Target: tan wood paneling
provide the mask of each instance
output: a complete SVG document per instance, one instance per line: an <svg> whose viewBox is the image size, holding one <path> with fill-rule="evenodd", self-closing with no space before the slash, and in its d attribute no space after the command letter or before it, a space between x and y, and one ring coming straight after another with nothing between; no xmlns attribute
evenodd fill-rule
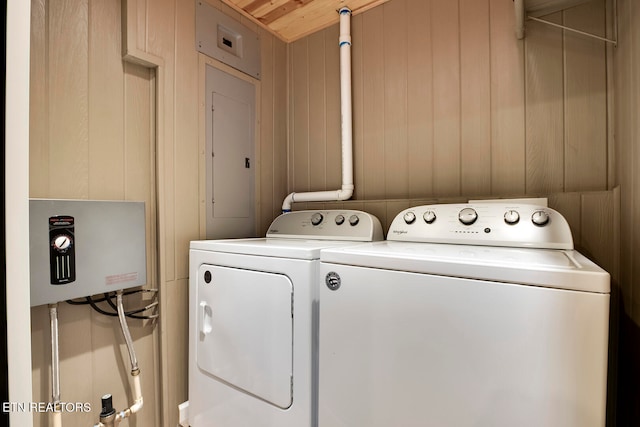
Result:
<svg viewBox="0 0 640 427"><path fill-rule="evenodd" d="M526 65L527 69L526 92L526 192L556 192L564 190L564 62L562 30L544 24L531 21L527 23L526 48ZM544 19L560 24L562 23L562 13L557 13Z"/></svg>
<svg viewBox="0 0 640 427"><path fill-rule="evenodd" d="M630 280L630 293L625 301L630 307L629 311L636 324L640 326L640 289L638 289L638 278L640 278L640 264L637 259L640 255L640 206L640 157L640 121L637 116L640 109L640 29L638 23L640 19L640 6L635 2L629 2L628 8L630 19L625 41L630 47L629 54L630 58L624 79L621 83L620 92L624 97L630 112L626 130L628 138L620 142L626 145L625 149L630 156L629 168L626 172L624 185L628 186L631 201L628 205L632 214L623 227L623 235L628 233L631 237L627 247L631 250L630 269L628 276Z"/></svg>
<svg viewBox="0 0 640 427"><path fill-rule="evenodd" d="M49 192L60 198L87 198L89 194L88 184L88 77L87 73L88 65L88 5L86 0L68 0L49 8L46 20L48 26L47 39L47 56L49 117L48 124L49 141L53 144L49 148Z"/></svg>
<svg viewBox="0 0 640 427"><path fill-rule="evenodd" d="M615 53L616 85L616 91L619 95L616 99L616 117L618 181L621 187L621 238L620 259L621 275L620 280L621 290L625 304L630 310L633 294L633 267L634 263L633 244L633 236L637 234L636 217L634 210L635 195L634 190L634 151L638 145L638 141L634 139L636 116L634 112L639 107L632 94L632 76L640 70L633 68L634 51L632 18L633 13L630 1L619 3L619 33L620 43Z"/></svg>
<svg viewBox="0 0 640 427"><path fill-rule="evenodd" d="M274 91L273 106L275 114L273 119L274 123L274 150L273 169L275 174L273 198L274 202L274 215L281 213L281 205L288 191L287 184L287 164L289 140L288 136L287 117L286 111L291 110L287 101L288 76L286 66L287 62L287 46L281 41L274 38Z"/></svg>
<svg viewBox="0 0 640 427"><path fill-rule="evenodd" d="M164 396L163 405L164 416L163 425L168 427L178 423L178 405L188 399L188 320L189 316L184 314L189 313L188 294L188 278L172 282L167 282L164 288L164 297L171 303L166 305L166 310L163 314L166 318L172 320L166 324L164 340L169 343L172 351L162 352L162 363L169 368L162 380Z"/></svg>
<svg viewBox="0 0 640 427"><path fill-rule="evenodd" d="M582 226L581 228L581 215L582 211L581 206L580 193L558 193L552 194L549 198L549 205L563 214L563 215L570 225L574 242L579 244L581 241Z"/></svg>
<svg viewBox="0 0 640 427"><path fill-rule="evenodd" d="M275 208L273 199L274 187L274 171L273 166L275 154L274 139L274 117L275 113L274 98L274 74L275 70L273 53L274 47L273 39L261 33L261 57L262 97L257 101L261 102L262 120L260 131L260 175L257 190L260 194L260 201L257 230L260 235L264 234L272 217Z"/></svg>
<svg viewBox="0 0 640 427"><path fill-rule="evenodd" d="M490 0L490 15L491 27L490 32L491 54L491 104L492 124L491 167L492 179L491 186L493 194L520 193L525 192L525 178L524 91L524 65L523 42L515 39L513 9L512 3L499 0Z"/></svg>
<svg viewBox="0 0 640 427"><path fill-rule="evenodd" d="M461 133L461 194L491 194L491 51L489 33L490 25L489 0L460 0L460 85L461 119L460 123Z"/></svg>
<svg viewBox="0 0 640 427"><path fill-rule="evenodd" d="M362 131L363 139L364 163L363 167L364 182L355 184L355 186L363 185L362 198L367 199L385 198L385 180L386 170L384 154L385 143L384 138L384 80L384 65L385 59L383 50L384 36L382 30L384 22L384 8L375 8L362 17L362 37L361 41L353 40L353 44L362 43L362 74L353 76L355 81L361 80L363 89L362 109L363 113ZM298 143L293 139L292 144Z"/></svg>
<svg viewBox="0 0 640 427"><path fill-rule="evenodd" d="M146 233L147 261L147 278L148 287L156 288L158 283L157 264L157 252L152 249L157 247L156 225L157 221L156 196L154 189L156 182L154 138L153 113L155 106L153 91L154 82L151 69L134 64L124 63L124 91L125 95L124 106L124 184L125 188L124 195L125 200L145 201ZM156 365L154 371L145 378L145 382L151 384L158 384ZM154 399L149 405L155 405L155 417L159 420L159 406ZM154 357L158 356L158 347L152 347ZM148 300L144 305L152 302Z"/></svg>
<svg viewBox="0 0 640 427"><path fill-rule="evenodd" d="M620 259L619 290L622 295L622 300L619 330L619 366L617 370L617 407L615 413L617 425L632 425L638 418L638 410L640 403L638 388L640 381L636 367L640 348L640 289L639 285L640 269L639 263L640 251L640 180L640 121L637 116L640 108L640 5L634 0L621 0L617 2L618 12L618 45L613 51L613 63L615 94L615 155L616 179L620 186L620 244L619 253ZM611 314L616 314L616 306Z"/></svg>
<svg viewBox="0 0 640 427"><path fill-rule="evenodd" d="M431 35L431 1L420 2L410 1L407 4L407 49L409 53L407 60L407 144L408 154L406 162L408 170L409 197L414 198L427 194L433 194L433 154L434 150L433 129L433 101Z"/></svg>
<svg viewBox="0 0 640 427"><path fill-rule="evenodd" d="M409 190L407 161L408 157L407 130L407 69L408 59L406 21L406 0L395 0L382 6L384 15L383 26L381 31L384 35L382 48L385 58L383 70L384 80L384 146L385 168L396 172L385 175L384 194L396 193L398 197L405 198L409 196Z"/></svg>
<svg viewBox="0 0 640 427"><path fill-rule="evenodd" d="M161 234L166 237L162 243L164 251L164 259L160 261L164 272L165 280L170 281L175 280L177 273L177 259L184 254L177 249L176 234L176 186L175 182L177 172L175 162L175 120L174 115L175 93L175 41L175 0L159 0L151 4L147 3L147 7L144 13L146 17L146 29L147 33L145 46L147 52L160 58L165 62L158 75L158 82L164 85L158 88L162 95L163 102L158 104L157 118L161 124L158 137L162 145L157 148L158 154L159 170L162 170L160 179L162 184L161 191L162 202L159 207L163 229Z"/></svg>
<svg viewBox="0 0 640 427"><path fill-rule="evenodd" d="M120 5L114 1L91 3L89 10L89 44L87 48L88 56L88 110L89 114L88 155L89 198L122 200L125 192L124 155L125 148L124 127L125 114L123 114L124 94L124 76L121 55L121 42L119 29L120 21ZM148 127L148 121L142 125ZM146 182L146 189L150 188ZM145 158L145 163L149 160Z"/></svg>
<svg viewBox="0 0 640 427"><path fill-rule="evenodd" d="M433 166L434 176L434 195L440 196L460 194L461 188L460 175L460 108L460 47L459 6L458 2L447 2L433 1L431 5L432 50L433 54L433 90L434 116L433 120L434 160Z"/></svg>
<svg viewBox="0 0 640 427"><path fill-rule="evenodd" d="M565 187L567 191L584 190L605 190L607 185L607 145L602 142L607 140L606 79L606 62L602 60L606 55L604 42L567 32L564 39L565 44L566 78L565 132L566 138L565 151ZM605 35L605 9L603 0L593 2L573 8L564 12L564 22L567 26L603 36Z"/></svg>
<svg viewBox="0 0 640 427"><path fill-rule="evenodd" d="M176 247L182 249L176 250L176 279L184 279L189 277L188 264L188 252L184 248L189 248L189 241L199 239L199 195L198 186L193 184L199 182L198 133L198 111L197 94L199 89L198 74L198 57L195 51L195 37L192 27L195 14L195 2L177 2L175 7L176 17L175 32L175 81L174 85L175 97L172 115L175 125L175 136L173 152L175 171L175 241Z"/></svg>
<svg viewBox="0 0 640 427"><path fill-rule="evenodd" d="M583 252L592 259L596 259L601 267L613 274L616 269L616 263L614 246L615 228L617 224L614 219L614 196L612 191L606 191L581 194L581 236L580 247Z"/></svg>
<svg viewBox="0 0 640 427"><path fill-rule="evenodd" d="M308 45L308 39L305 38L290 45L289 48L292 54L291 68L292 70L292 79L291 83L294 89L292 95L292 109L290 113L293 121L292 136L296 143L292 151L290 167L292 182L292 188L296 191L309 191L309 137L309 88Z"/></svg>
<svg viewBox="0 0 640 427"><path fill-rule="evenodd" d="M352 62L352 109L353 149L354 181L363 184L355 187L354 191L353 198L360 199L364 198L364 190L362 186L365 182L364 178L365 172L365 154L366 146L364 138L364 87L363 80L355 76L362 76L364 72L363 55L363 47L362 43L352 44L351 50ZM363 40L363 14L352 18L351 25L351 32L352 40Z"/></svg>
<svg viewBox="0 0 640 427"><path fill-rule="evenodd" d="M310 182L315 183L310 189L317 190L326 190L326 176L327 172L326 149L329 144L326 132L327 105L326 92L326 79L328 75L325 68L325 41L324 32L318 32L308 37L307 53L308 57L308 93L309 101L308 122L308 173Z"/></svg>

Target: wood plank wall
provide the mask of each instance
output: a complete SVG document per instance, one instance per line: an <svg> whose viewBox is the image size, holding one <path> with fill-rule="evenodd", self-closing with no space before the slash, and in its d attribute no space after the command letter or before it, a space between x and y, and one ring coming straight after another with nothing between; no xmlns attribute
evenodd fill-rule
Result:
<svg viewBox="0 0 640 427"><path fill-rule="evenodd" d="M599 191L613 188L607 177L612 161L608 156L606 49L604 43L533 22L527 22L527 36L522 42L515 39L513 3L505 0L394 0L352 18L353 62L355 198L359 200L553 193L567 191ZM289 190L298 192L334 189L340 186L340 162L334 158L339 151L339 109L337 25L290 44L290 95ZM605 0L599 0L552 15L548 19L602 35L606 34Z"/></svg>
<svg viewBox="0 0 640 427"><path fill-rule="evenodd" d="M620 286L623 299L624 312L620 322L620 352L618 422L619 426L636 426L640 417L640 371L637 364L640 359L640 227L640 158L640 56L640 4L633 0L618 0L618 46L614 51L615 117L617 173L616 178L621 190L620 227L621 242L620 249Z"/></svg>
<svg viewBox="0 0 640 427"><path fill-rule="evenodd" d="M67 0L60 2L33 0L32 5L31 36L30 163L30 197L145 201L146 206L147 274L150 286L156 286L155 229L155 162L153 144L153 95L154 75L149 69L122 63L120 47L120 5L118 1L92 2L85 0ZM69 426L94 425L98 421L101 395L112 393L115 407L122 409L130 405L129 360L117 319L98 314L86 306L73 306L59 303L59 327L61 399L66 402L89 402L92 412L62 413L62 423ZM157 425L160 407L157 397L159 364L158 329L153 321L130 320L129 324L141 369L144 407L138 416L142 425ZM32 334L33 402L47 402L51 400L49 319L47 305L31 309ZM46 413L34 413L34 426L49 425ZM136 306L151 303L149 296L128 301Z"/></svg>
<svg viewBox="0 0 640 427"><path fill-rule="evenodd" d="M615 52L616 125L617 137L618 178L622 194L621 219L621 282L625 296L625 303L628 312L636 323L640 325L640 285L637 284L640 277L640 264L638 260L640 254L640 174L640 82L640 5L633 1L618 1L619 31L620 43Z"/></svg>
<svg viewBox="0 0 640 427"><path fill-rule="evenodd" d="M161 316L158 324L131 324L143 376L144 408L132 425L175 426L178 421L178 405L187 399L188 282L188 241L202 238L199 188L203 153L199 152L199 95L205 84L198 79L201 63L195 48L195 2L175 0L111 0L93 3L87 0L33 0L32 34L30 175L32 197L118 199L141 199L147 201L150 270L153 286L160 288ZM124 408L128 395L128 359L121 357L122 343L112 322L84 307L61 306L61 338L62 396L66 401L92 402L94 410L91 414L63 416L64 426L84 426L96 423L100 398L106 392L114 393L116 407ZM287 45L217 0L209 0L212 5L261 34L262 62L260 133L257 140L259 157L259 224L269 224L279 211L287 189L287 97ZM32 309L33 331L34 401L49 401L48 313L45 306ZM122 61L121 27L126 24L130 44L143 56L138 62L149 65L148 58L157 58L163 66L152 69ZM38 415L35 426L46 425L46 417ZM111 370L106 375L99 367L103 365ZM80 368L76 373L71 370L77 363ZM156 252L164 255L155 260Z"/></svg>

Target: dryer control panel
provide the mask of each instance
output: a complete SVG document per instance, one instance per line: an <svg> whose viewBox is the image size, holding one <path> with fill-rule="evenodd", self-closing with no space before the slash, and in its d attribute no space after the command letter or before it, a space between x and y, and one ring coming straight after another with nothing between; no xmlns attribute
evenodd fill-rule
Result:
<svg viewBox="0 0 640 427"><path fill-rule="evenodd" d="M507 200L503 203L483 203L427 205L409 208L401 212L393 219L386 240L440 243L557 249L573 249L573 241L570 228L564 217L556 211L545 206L511 203Z"/></svg>
<svg viewBox="0 0 640 427"><path fill-rule="evenodd" d="M383 231L379 220L374 216L366 212L354 210L332 210L316 211L306 210L286 213L277 217L270 226L266 234L267 238L277 237L284 238L325 240L370 241L383 240Z"/></svg>

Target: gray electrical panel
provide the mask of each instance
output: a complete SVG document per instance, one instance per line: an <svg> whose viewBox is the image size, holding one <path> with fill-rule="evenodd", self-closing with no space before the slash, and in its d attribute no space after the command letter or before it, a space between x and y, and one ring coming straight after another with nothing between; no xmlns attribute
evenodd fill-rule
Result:
<svg viewBox="0 0 640 427"><path fill-rule="evenodd" d="M218 60L248 75L260 80L261 62L260 38L258 34L204 1L197 0L196 5L196 50L210 57Z"/></svg>
<svg viewBox="0 0 640 427"><path fill-rule="evenodd" d="M77 200L30 199L30 257L31 307L138 286L146 284L146 253L145 208L144 202Z"/></svg>
<svg viewBox="0 0 640 427"><path fill-rule="evenodd" d="M249 82L207 65L206 70L206 124L206 188L207 206L206 235L207 239L216 239L246 237L256 237L255 207L255 86Z"/></svg>

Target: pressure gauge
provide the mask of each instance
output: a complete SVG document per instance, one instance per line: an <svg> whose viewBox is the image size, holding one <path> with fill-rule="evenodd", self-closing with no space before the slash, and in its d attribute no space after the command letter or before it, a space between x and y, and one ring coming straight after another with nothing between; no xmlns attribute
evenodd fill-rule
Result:
<svg viewBox="0 0 640 427"><path fill-rule="evenodd" d="M54 238L54 239L52 243L53 248L60 252L64 252L70 248L71 244L71 237L67 235L59 235Z"/></svg>

